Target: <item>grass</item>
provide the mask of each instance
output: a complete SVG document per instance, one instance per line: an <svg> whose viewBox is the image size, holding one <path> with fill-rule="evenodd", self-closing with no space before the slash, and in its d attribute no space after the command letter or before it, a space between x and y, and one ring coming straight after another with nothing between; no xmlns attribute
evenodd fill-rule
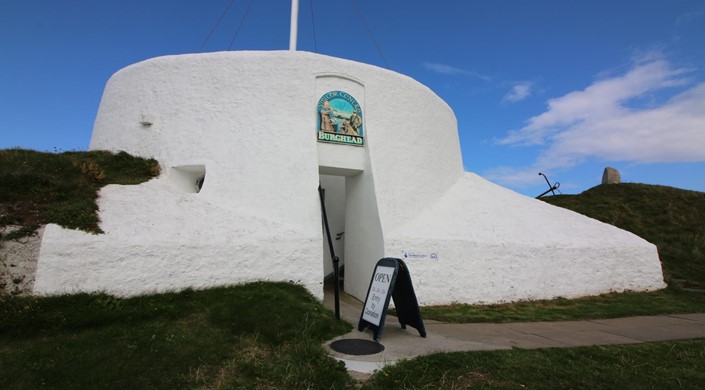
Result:
<svg viewBox="0 0 705 390"><path fill-rule="evenodd" d="M375 375L364 389L466 389L470 388L521 389L701 389L705 380L705 339L687 341L655 343L624 346L603 346L557 349L522 350L518 349L482 352L434 354L406 361L385 368Z"/></svg>
<svg viewBox="0 0 705 390"><path fill-rule="evenodd" d="M83 230L94 233L100 233L97 200L98 189L108 184L139 184L159 174L159 166L155 159L144 159L131 156L124 152L114 154L106 151L68 152L57 154L18 149L0 150L0 233L8 226L20 226L10 233L0 234L0 240L9 240L32 234L42 224L55 223L67 228Z"/></svg>
<svg viewBox="0 0 705 390"><path fill-rule="evenodd" d="M705 294L687 292L676 288L670 287L664 290L652 292L632 292L604 294L599 296L574 299L562 299L527 301L489 305L473 305L461 304L421 307L422 318L454 323L476 323L491 322L495 323L594 319L615 318L631 316L705 312Z"/></svg>
<svg viewBox="0 0 705 390"><path fill-rule="evenodd" d="M61 389L102 388L121 389L164 388L344 388L352 381L342 366L327 355L320 345L323 341L350 330L350 324L340 322L301 286L284 283L261 283L237 286L121 299L102 294L85 294L40 298L28 297L0 298L0 387L4 389L31 389L46 388Z"/></svg>
<svg viewBox="0 0 705 390"><path fill-rule="evenodd" d="M337 322L302 286L283 283L254 283L246 285L121 299L101 293L51 297L0 297L0 389L106 389L156 388L338 389L583 388L701 388L705 380L705 340L561 349L521 350L436 354L402 362L380 371L364 384L357 383L320 347L322 342L351 329L349 324ZM659 187L623 184L592 189L580 195L555 197L546 200L637 233L658 245L670 288L660 292L612 294L582 299L541 301L485 306L458 305L422 308L423 317L455 322L495 322L601 318L629 315L705 311L703 294L683 292L682 286L700 286L703 281L704 194ZM107 183L136 184L158 174L157 162L102 152L48 154L14 149L0 152L0 227L20 224L25 235L39 224L53 222L69 227L100 233L95 204L96 191Z"/></svg>
<svg viewBox="0 0 705 390"><path fill-rule="evenodd" d="M561 195L542 198L548 203L569 209L636 234L657 246L662 263L665 279L670 282L683 280L697 286L705 286L705 193L662 186L631 183L622 183L618 185L602 185L594 187L578 195Z"/></svg>
<svg viewBox="0 0 705 390"><path fill-rule="evenodd" d="M459 323L482 322L547 321L622 317L626 316L705 312L705 293L687 291L705 289L705 216L705 193L653 185L623 183L618 185L600 185L577 195L561 195L542 198L546 202L578 212L587 216L632 232L657 246L668 288L660 291L640 293L633 292L605 294L595 297L572 299L541 300L491 305L455 305L424 307L420 309L424 318Z"/></svg>
<svg viewBox="0 0 705 390"><path fill-rule="evenodd" d="M182 389L366 389L561 388L591 389L610 388L638 389L649 388L700 388L705 381L705 340L654 343L623 346L605 346L559 349L489 351L435 354L401 362L378 371L365 383L357 383L346 372L344 366L328 356L321 346L323 342L352 329L348 323L340 322L300 285L258 282L239 286L153 295L122 299L103 294L82 294L52 297L17 297L0 299L0 388L7 389Z"/></svg>

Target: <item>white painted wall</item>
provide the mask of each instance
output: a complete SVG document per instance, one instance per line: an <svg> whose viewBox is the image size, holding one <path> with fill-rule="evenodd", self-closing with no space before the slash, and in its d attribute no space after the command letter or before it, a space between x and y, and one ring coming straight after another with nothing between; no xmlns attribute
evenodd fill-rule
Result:
<svg viewBox="0 0 705 390"><path fill-rule="evenodd" d="M374 178L368 165L366 171L356 176L347 177L346 182L346 236L345 255L346 259L345 280L345 291L363 301L365 297L376 262L384 256L384 234L379 213L379 207L376 197Z"/></svg>
<svg viewBox="0 0 705 390"><path fill-rule="evenodd" d="M404 253L420 255L406 258L421 304L441 304L453 302L489 303L561 297L571 298L613 291L655 290L665 287L655 246L630 233L570 211L513 192L489 182L472 173L466 173L436 204L427 208L416 218L385 235L385 254L391 257L403 257ZM421 255L437 254L436 260Z"/></svg>
<svg viewBox="0 0 705 390"><path fill-rule="evenodd" d="M41 251L35 291L45 293L85 290L98 290L126 294L225 284L264 279L298 281L322 298L322 247L320 208L317 193L319 178L312 112L314 74L307 64L306 56L299 56L298 63L285 53L249 53L245 52L163 57L136 64L119 71L108 82L99 110L90 149L124 150L140 156L157 158L163 166L164 178L135 187L109 187L101 192L101 225L106 234L95 236L49 226ZM206 179L204 189L198 194L167 192L166 182L173 166L205 165ZM155 119L152 126L143 126L139 121L144 113Z"/></svg>
<svg viewBox="0 0 705 390"><path fill-rule="evenodd" d="M325 191L326 215L327 215L331 238L336 256L339 258L339 266L342 267L345 261L344 250L345 234L336 239L337 235L345 232L346 196L345 183L346 180L344 176L320 175L321 186ZM324 230L323 243L323 248L324 252L323 259L324 274L327 276L333 273L334 270L328 241Z"/></svg>
<svg viewBox="0 0 705 390"><path fill-rule="evenodd" d="M93 235L48 226L42 246L34 291L44 294L101 290L124 295L261 280L291 280L300 282L320 299L324 274L320 207L317 190L320 174L345 175L345 231L346 291L363 300L375 262L384 255L399 257L405 252L438 253L438 260L407 259L420 303L489 302L559 296L575 296L610 291L656 289L664 286L655 247L632 235L582 216L516 194L463 171L456 122L451 109L428 88L405 76L369 65L303 52L225 52L163 57L141 62L119 71L108 82L97 117L90 149L124 150L140 156L156 158L164 167L161 178L138 186L106 186L100 200L103 235ZM365 146L325 145L316 143L316 104L322 93L340 89L353 95L363 108ZM205 167L206 184L200 193L188 193L172 167Z"/></svg>
<svg viewBox="0 0 705 390"><path fill-rule="evenodd" d="M320 244L320 223L316 214L309 226L316 224L316 231L305 231L301 225L271 218L251 204L246 205L233 202L223 205L225 199L208 194L208 181L202 193L182 193L167 176L136 186L109 185L102 190L99 201L101 225L106 234L95 235L48 225L42 244L34 289L35 293L46 294L85 291L103 291L124 296L150 292L176 290L189 287L198 288L241 283L257 280L295 281L304 285L315 295L322 297L321 285L323 272L320 262L322 251Z"/></svg>

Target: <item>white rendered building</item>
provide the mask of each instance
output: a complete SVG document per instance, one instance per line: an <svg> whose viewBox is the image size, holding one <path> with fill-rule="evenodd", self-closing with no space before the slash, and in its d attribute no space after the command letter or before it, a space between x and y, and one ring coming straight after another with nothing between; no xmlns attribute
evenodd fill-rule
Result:
<svg viewBox="0 0 705 390"><path fill-rule="evenodd" d="M290 280L300 283L322 299L324 276L332 271L323 232L318 191L319 181L326 190L326 203L337 252L345 265L345 291L363 301L375 263L382 257L402 257L410 269L419 304L494 302L591 295L612 291L660 289L665 286L656 247L631 233L515 193L463 170L456 120L451 109L431 90L408 77L378 67L305 52L279 51L271 52L227 52L160 57L129 66L116 73L108 83L98 112L90 148L120 151L158 159L164 171L159 178L137 186L107 186L99 194L103 235L94 235L49 225L44 233L34 292L44 294L80 291L102 291L122 295L240 283L255 280Z"/></svg>

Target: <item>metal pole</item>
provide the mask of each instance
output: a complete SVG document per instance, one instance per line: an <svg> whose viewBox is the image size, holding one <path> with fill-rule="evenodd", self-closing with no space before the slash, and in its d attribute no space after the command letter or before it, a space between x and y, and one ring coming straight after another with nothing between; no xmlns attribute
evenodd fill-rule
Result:
<svg viewBox="0 0 705 390"><path fill-rule="evenodd" d="M544 177L546 181L548 186L549 186L549 190L538 196L540 197L545 194L551 191L554 196L555 194L554 190L558 187L554 188L553 188L554 186L550 183L545 174L539 172L539 176L540 175Z"/></svg>
<svg viewBox="0 0 705 390"><path fill-rule="evenodd" d="M541 194L536 197L536 199L538 199L542 197L548 193L549 192L551 192L556 189L556 187L552 187L550 188Z"/></svg>
<svg viewBox="0 0 705 390"><path fill-rule="evenodd" d="M327 239L329 246L330 253L333 258L334 278L334 291L335 315L337 320L340 320L339 295L339 258L335 254L335 253L329 228L324 198L324 193L322 188L319 183L318 191L321 203L323 218L324 226L326 231Z"/></svg>
<svg viewBox="0 0 705 390"><path fill-rule="evenodd" d="M297 38L298 22L298 18L299 0L292 0L291 14L290 31L290 36L289 51L297 51Z"/></svg>

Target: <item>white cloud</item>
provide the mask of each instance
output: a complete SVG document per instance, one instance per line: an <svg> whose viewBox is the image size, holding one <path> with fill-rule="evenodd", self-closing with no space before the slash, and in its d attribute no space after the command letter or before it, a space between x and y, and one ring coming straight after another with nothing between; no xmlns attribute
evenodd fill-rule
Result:
<svg viewBox="0 0 705 390"><path fill-rule="evenodd" d="M568 153L583 156L592 156L611 161L629 161L639 163L672 162L692 162L705 160L705 83L701 83L676 96L661 106L640 110L626 110L621 114L595 121L584 121L556 135L553 144L547 151L548 155L560 155Z"/></svg>
<svg viewBox="0 0 705 390"><path fill-rule="evenodd" d="M448 65L436 63L423 63L424 67L437 73L445 74L450 75L456 75L463 74L464 70L459 68Z"/></svg>
<svg viewBox="0 0 705 390"><path fill-rule="evenodd" d="M533 83L529 82L522 82L513 86L511 90L503 97L502 102L507 102L511 103L518 102L525 99L531 95L532 91Z"/></svg>
<svg viewBox="0 0 705 390"><path fill-rule="evenodd" d="M534 163L525 169L502 167L490 171L487 176L501 183L519 186L535 182L535 174L540 171L564 170L573 167L590 158L606 161L623 161L637 163L689 162L705 161L705 83L696 84L686 75L691 69L675 68L662 58L636 63L623 75L597 81L583 90L570 92L561 97L549 100L547 110L529 119L524 127L511 132L497 143L504 145L543 145ZM652 98L671 91L676 86L687 88L659 105L654 103ZM651 101L648 105L634 106L644 100Z"/></svg>
<svg viewBox="0 0 705 390"><path fill-rule="evenodd" d="M432 71L440 74L457 76L455 75L461 75L473 77L481 79L485 81L489 81L492 79L489 77L473 71L455 67L450 65L443 64L437 63L430 63L426 62L422 64L426 68Z"/></svg>
<svg viewBox="0 0 705 390"><path fill-rule="evenodd" d="M524 188L530 185L542 182L540 177L536 174L541 171L534 167L521 169L518 169L510 167L496 167L483 173L484 177L489 180L505 186L517 188Z"/></svg>
<svg viewBox="0 0 705 390"><path fill-rule="evenodd" d="M691 11L693 12L688 12L681 15L677 17L675 25L678 26L691 23L697 22L701 18L705 17L705 11Z"/></svg>
<svg viewBox="0 0 705 390"><path fill-rule="evenodd" d="M510 132L508 136L497 142L501 144L541 144L555 134L583 124L597 123L619 117L631 112L625 103L651 92L688 83L689 79L681 76L689 69L672 69L665 60L658 60L639 65L633 68L625 75L608 79L597 81L582 91L573 91L559 98L548 100L548 109L541 114L530 118L525 126L518 130Z"/></svg>

